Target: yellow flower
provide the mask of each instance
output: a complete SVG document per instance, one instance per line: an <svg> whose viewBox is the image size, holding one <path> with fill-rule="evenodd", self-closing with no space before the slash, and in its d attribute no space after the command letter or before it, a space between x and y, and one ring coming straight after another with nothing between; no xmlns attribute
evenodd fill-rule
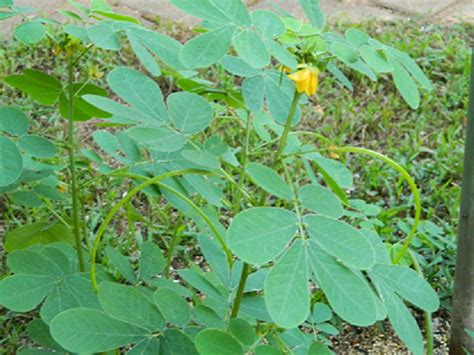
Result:
<svg viewBox="0 0 474 355"><path fill-rule="evenodd" d="M318 87L318 78L319 72L317 68L311 67L307 67L309 68L302 69L288 76L292 80L295 82L297 91L300 93L305 93L309 96L316 94Z"/></svg>
<svg viewBox="0 0 474 355"><path fill-rule="evenodd" d="M96 80L101 79L104 75L105 74L101 71L100 70L98 65L90 65L88 69L88 73L90 78Z"/></svg>

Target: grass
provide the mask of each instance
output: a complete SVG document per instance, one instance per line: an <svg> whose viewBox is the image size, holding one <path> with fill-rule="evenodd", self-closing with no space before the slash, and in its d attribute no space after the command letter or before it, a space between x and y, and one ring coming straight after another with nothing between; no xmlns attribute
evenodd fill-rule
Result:
<svg viewBox="0 0 474 355"><path fill-rule="evenodd" d="M437 289L442 299L444 308L449 310L449 301L452 290L456 236L463 156L463 136L465 132L469 70L469 40L474 34L473 27L465 24L449 26L425 23L419 20L392 22L368 22L356 25L374 37L408 52L417 59L434 84L433 91L423 93L422 105L418 111L411 111L396 92L390 81L382 79L383 85L375 84L348 71L355 88L353 93L344 89L329 76L323 75L318 96L312 99L315 103L305 112L303 124L305 129L317 131L329 138L338 146L359 146L382 152L403 165L415 178L422 193L424 223L415 241L419 258L428 279ZM348 155L344 157L355 173L357 187L352 193L352 198L363 198L386 209L377 217L386 224L379 232L385 239L393 241L404 236L409 226L406 221L412 201L406 184L388 167L364 157ZM47 42L33 50L16 44L1 46L0 51L0 74L5 75L20 72L23 68L34 67L56 73L64 73L63 63L57 60L52 42ZM176 231L174 218L161 219L160 216L168 216L173 212L169 207L150 219L153 223L140 221L139 217L145 208L145 215L152 216L151 207L144 201L129 207L125 215L140 232L122 222L116 224L117 235L126 234L128 238L120 238L124 250L129 250L142 235L159 236L165 244ZM40 131L60 141L64 138L63 124L53 109L41 107L0 83L0 105L13 105L22 107L31 117L32 131ZM88 211L91 230L104 216L120 192L129 187L109 182L96 186L83 198L94 203L95 209ZM32 221L48 215L46 208L24 209L10 205L4 197L0 197L0 231L13 229L25 220ZM0 353L13 353L23 342L26 322L23 315L12 318L11 314L5 312L0 337ZM116 57L93 51L87 58L100 61L99 68L106 73L116 64L131 62L131 57L126 53ZM178 252L180 262L186 263L192 257L193 246L184 232ZM86 147L93 147L90 137L94 124L90 122L80 126L81 142ZM238 142L237 131L223 123L218 126L228 136ZM94 169L88 168L81 177L82 181L94 176ZM164 24L167 30L175 34L182 29L169 24ZM220 80L220 71L209 73L211 80ZM340 31L347 29L347 23L336 23ZM84 68L81 80L86 79L88 68ZM172 86L165 79L162 84L171 90ZM110 241L117 243L113 235L109 235ZM98 81L105 86L104 78ZM189 33L180 33L186 38Z"/></svg>

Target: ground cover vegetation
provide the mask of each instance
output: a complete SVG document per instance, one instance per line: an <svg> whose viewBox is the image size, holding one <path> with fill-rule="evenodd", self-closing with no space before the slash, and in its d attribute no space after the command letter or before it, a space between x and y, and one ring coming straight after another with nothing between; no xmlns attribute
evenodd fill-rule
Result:
<svg viewBox="0 0 474 355"><path fill-rule="evenodd" d="M248 12L240 1L203 1L199 8L192 1L174 0L175 6L204 20L196 35L144 28L137 20L115 13L104 1L92 1L88 8L75 3L76 12L62 12L70 20L65 26L43 18L27 20L15 29L12 45L1 48L2 94L0 113L0 178L3 219L5 274L0 284L0 302L5 308L3 345L12 352L24 341L23 354L39 349L58 352L89 353L122 350L129 353L228 354L331 354L331 338L341 332L343 323L369 327L386 319L412 353L432 352L431 312L449 312L458 196L467 87L468 25L450 29L419 23L352 26L342 23L329 26L315 1L300 1L309 21L304 23L278 10ZM4 0L2 17L19 16L31 9L19 8ZM421 330L413 314L423 314Z"/></svg>

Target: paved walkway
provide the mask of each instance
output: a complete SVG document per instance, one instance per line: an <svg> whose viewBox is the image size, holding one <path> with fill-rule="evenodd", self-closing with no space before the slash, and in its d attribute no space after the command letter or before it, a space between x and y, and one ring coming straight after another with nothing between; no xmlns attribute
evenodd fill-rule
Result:
<svg viewBox="0 0 474 355"><path fill-rule="evenodd" d="M400 19L419 16L440 22L467 22L474 23L474 0L336 0L320 0L323 9L330 19L343 18L356 22L371 18L378 20ZM179 11L170 4L170 0L109 0L118 11L147 19L158 17L179 21L189 25L195 25L199 20ZM40 9L40 12L46 15L50 15L63 8L70 8L66 0L15 0L15 4L19 6L31 6ZM298 16L302 16L298 0L273 0L280 6L287 11ZM245 0L251 9L271 8L267 0ZM13 21L1 21L0 34L7 34L11 29ZM88 0L78 0L83 3L88 3Z"/></svg>

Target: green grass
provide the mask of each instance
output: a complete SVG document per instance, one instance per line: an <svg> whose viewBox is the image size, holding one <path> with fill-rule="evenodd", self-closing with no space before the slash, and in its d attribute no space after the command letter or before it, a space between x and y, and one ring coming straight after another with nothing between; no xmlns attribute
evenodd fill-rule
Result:
<svg viewBox="0 0 474 355"><path fill-rule="evenodd" d="M422 104L419 110L411 111L398 94L390 81L382 79L383 85L375 84L353 73L348 73L356 90L352 93L343 88L327 75L322 76L319 94L311 99L314 104L306 110L303 123L304 129L318 132L329 138L338 146L360 146L381 152L402 164L415 178L422 194L423 212L423 228L415 241L422 266L429 280L437 289L447 309L452 289L455 248L463 156L463 142L466 120L469 62L469 38L473 38L474 28L468 25L445 26L425 23L420 20L380 23L368 22L358 26L384 42L406 51L416 58L434 84L433 91L423 93ZM346 155L347 163L355 173L356 187L351 197L365 199L387 209L378 217L386 224L380 231L384 238L393 241L405 237L406 221L412 202L408 186L388 167L365 157ZM34 50L18 45L5 45L0 48L0 76L20 72L23 68L34 67L54 73L64 74L64 66L54 53L54 44L46 42ZM32 131L40 131L60 141L64 138L63 123L53 109L41 107L0 83L0 105L16 105L31 113ZM132 221L131 225L140 227L143 235L160 236L166 244L175 231L174 219L167 218L173 211L168 207L145 223L138 218L142 212L131 207L126 215ZM84 197L96 206L89 212L91 229L104 216L119 193L129 187L106 182L97 185ZM0 353L14 353L16 348L25 341L25 316L16 316L6 313L0 332ZM50 214L45 208L27 210L9 205L6 199L0 197L0 231L13 229L23 222L37 220ZM117 63L130 63L133 57L125 53L122 57L93 51L87 57L99 61L101 70L105 73ZM134 249L135 242L140 236L124 222L116 222L117 235L125 235L129 238L120 238L124 250ZM186 263L193 256L193 246L184 233L178 253L178 262ZM80 126L83 146L92 146L91 135L94 123L87 123ZM223 123L218 125L232 141L240 141L240 131L232 130L232 124ZM91 168L81 175L82 182L95 174ZM208 74L212 80L219 81L221 72L217 71ZM164 92L174 87L163 79ZM152 216L152 208L144 202L147 216ZM347 23L337 23L338 31L347 28ZM117 238L109 234L110 242L117 243ZM87 75L87 68L83 68L82 79ZM174 31L180 31L173 27L167 27Z"/></svg>

